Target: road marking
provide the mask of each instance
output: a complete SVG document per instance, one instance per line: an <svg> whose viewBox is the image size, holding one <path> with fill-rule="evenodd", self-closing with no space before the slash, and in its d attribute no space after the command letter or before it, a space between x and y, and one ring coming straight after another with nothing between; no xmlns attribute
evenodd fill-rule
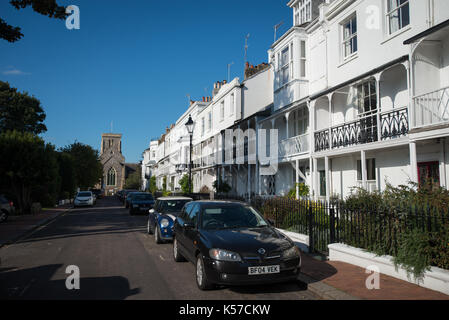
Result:
<svg viewBox="0 0 449 320"><path fill-rule="evenodd" d="M162 255L159 255L159 256L162 261L166 261L165 260Z"/></svg>

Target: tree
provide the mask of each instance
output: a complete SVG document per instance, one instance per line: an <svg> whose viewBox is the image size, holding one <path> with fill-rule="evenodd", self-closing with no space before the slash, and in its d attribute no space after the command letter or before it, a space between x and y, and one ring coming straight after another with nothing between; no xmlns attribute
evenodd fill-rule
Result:
<svg viewBox="0 0 449 320"><path fill-rule="evenodd" d="M153 177L152 175L149 181L149 185L148 190L153 194L157 191L156 178L157 177L153 175Z"/></svg>
<svg viewBox="0 0 449 320"><path fill-rule="evenodd" d="M45 143L40 137L28 132L10 131L0 133L0 149L2 152L0 159L0 181L2 189L9 188L14 192L16 202L21 213L30 213L33 200L38 200L42 201L42 197L49 201L53 201L58 190L59 184L58 165L54 146Z"/></svg>
<svg viewBox="0 0 449 320"><path fill-rule="evenodd" d="M65 6L59 6L56 2L56 0L10 0L10 4L18 10L23 9L31 5L33 9L36 12L51 18L60 19L64 19L67 17L66 10ZM7 23L0 17L0 38L10 42L15 42L19 40L24 36L21 32L21 28L12 26Z"/></svg>
<svg viewBox="0 0 449 320"><path fill-rule="evenodd" d="M141 177L140 173L137 171L129 175L125 182L124 189L140 190L142 184Z"/></svg>
<svg viewBox="0 0 449 320"><path fill-rule="evenodd" d="M74 169L76 181L77 186L82 189L87 189L95 186L102 177L103 175L103 167L99 159L99 155L98 150L93 149L91 146L87 145L77 142L74 143L59 150L68 154L72 157L74 164Z"/></svg>
<svg viewBox="0 0 449 320"><path fill-rule="evenodd" d="M230 192L232 188L231 187L226 181L221 181L217 180L213 182L213 187L217 193L228 193Z"/></svg>
<svg viewBox="0 0 449 320"><path fill-rule="evenodd" d="M179 183L181 187L183 193L190 193L189 186L189 175L185 174L179 181Z"/></svg>
<svg viewBox="0 0 449 320"><path fill-rule="evenodd" d="M57 158L59 166L59 174L61 178L60 190L59 197L62 199L74 198L73 197L75 194L77 185L76 184L75 166L75 162L73 158L69 153L63 152L57 152Z"/></svg>
<svg viewBox="0 0 449 320"><path fill-rule="evenodd" d="M29 96L26 92L22 93L18 92L16 88L11 88L9 83L0 81L0 132L11 131L30 132L36 134L40 134L48 130L47 129L44 123L46 116L40 102L37 98Z"/></svg>

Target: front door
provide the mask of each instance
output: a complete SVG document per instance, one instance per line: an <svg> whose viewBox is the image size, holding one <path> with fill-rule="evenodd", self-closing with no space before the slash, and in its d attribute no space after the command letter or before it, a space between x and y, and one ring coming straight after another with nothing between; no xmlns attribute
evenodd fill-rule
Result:
<svg viewBox="0 0 449 320"><path fill-rule="evenodd" d="M419 185L422 186L428 184L432 186L437 188L440 187L440 179L439 166L439 162L424 162L418 164L418 175Z"/></svg>

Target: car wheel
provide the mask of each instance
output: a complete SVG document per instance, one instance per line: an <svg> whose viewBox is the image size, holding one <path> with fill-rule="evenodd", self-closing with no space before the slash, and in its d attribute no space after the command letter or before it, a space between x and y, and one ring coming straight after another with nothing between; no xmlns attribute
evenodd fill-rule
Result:
<svg viewBox="0 0 449 320"><path fill-rule="evenodd" d="M8 212L4 211L1 211L0 214L0 223L3 222L5 222L7 220L8 216Z"/></svg>
<svg viewBox="0 0 449 320"><path fill-rule="evenodd" d="M161 244L162 242L159 231L159 229L156 225L154 232L155 237L155 241L157 244Z"/></svg>
<svg viewBox="0 0 449 320"><path fill-rule="evenodd" d="M152 230L151 229L150 223L150 219L148 219L147 226L147 233L151 235L152 234L153 234Z"/></svg>
<svg viewBox="0 0 449 320"><path fill-rule="evenodd" d="M196 268L196 281L199 288L199 289L204 290L209 290L213 288L214 287L213 285L208 279L205 271L203 259L201 254L200 253L197 257Z"/></svg>
<svg viewBox="0 0 449 320"><path fill-rule="evenodd" d="M177 262L181 262L185 261L185 258L179 253L178 244L176 237L175 237L173 241L173 256L175 261Z"/></svg>

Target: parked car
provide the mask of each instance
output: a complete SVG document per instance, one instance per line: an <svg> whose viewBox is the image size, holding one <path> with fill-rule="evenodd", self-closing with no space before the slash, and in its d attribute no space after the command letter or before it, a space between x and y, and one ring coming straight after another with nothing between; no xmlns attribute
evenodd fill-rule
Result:
<svg viewBox="0 0 449 320"><path fill-rule="evenodd" d="M125 202L124 204L126 209L130 208L129 207L129 202L131 201L131 197L136 193L141 193L140 191L134 190L128 190L127 194L126 192Z"/></svg>
<svg viewBox="0 0 449 320"><path fill-rule="evenodd" d="M132 193L132 195L129 200L129 211L130 215L132 215L136 213L148 213L149 210L152 209L155 203L153 196L149 193L145 193L141 192L142 193Z"/></svg>
<svg viewBox="0 0 449 320"><path fill-rule="evenodd" d="M4 195L0 195L0 223L6 221L8 217L14 213L15 209L13 202L8 200Z"/></svg>
<svg viewBox="0 0 449 320"><path fill-rule="evenodd" d="M252 207L246 204L226 201L197 201L187 203L175 222L174 227L173 256L177 262L187 259L196 264L196 281L199 288L204 290L213 288L215 284L226 285L233 285L256 284L295 281L300 271L301 265L300 249L289 238L278 231Z"/></svg>
<svg viewBox="0 0 449 320"><path fill-rule="evenodd" d="M77 194L74 200L74 206L75 208L83 206L94 206L96 203L96 199L94 194L90 191L82 191Z"/></svg>
<svg viewBox="0 0 449 320"><path fill-rule="evenodd" d="M95 195L96 199L101 199L103 196L103 191L100 189L91 189L90 191Z"/></svg>
<svg viewBox="0 0 449 320"><path fill-rule="evenodd" d="M154 209L150 210L148 220L147 226L147 230L148 234L154 234L156 243L161 243L173 239L173 229L174 223L177 217L182 210L185 204L189 203L194 199L186 197L161 197L163 198L158 198L155 204Z"/></svg>
<svg viewBox="0 0 449 320"><path fill-rule="evenodd" d="M129 198L131 194L131 193L140 192L137 190L125 190L123 194L123 199L124 199L123 201L126 208L130 207L129 206Z"/></svg>

